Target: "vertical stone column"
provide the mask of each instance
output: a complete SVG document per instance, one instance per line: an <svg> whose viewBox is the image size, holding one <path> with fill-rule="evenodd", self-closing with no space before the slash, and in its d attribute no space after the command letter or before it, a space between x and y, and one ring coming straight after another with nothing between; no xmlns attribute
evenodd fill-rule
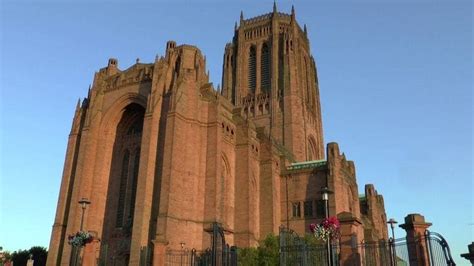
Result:
<svg viewBox="0 0 474 266"><path fill-rule="evenodd" d="M93 240L91 243L86 244L86 245L83 249L82 264L85 265L98 265L97 261L99 257L100 243L99 239L95 236ZM96 233L92 234L96 236Z"/></svg>
<svg viewBox="0 0 474 266"><path fill-rule="evenodd" d="M132 234L129 265L138 265L140 262L140 251L143 247L147 247L149 243L149 231L151 216L154 186L155 186L155 169L159 130L158 126L159 122L158 118L160 114L161 110L159 110L154 114L146 113L144 119L144 123L142 136L141 151L137 184L136 200L135 203L134 220Z"/></svg>
<svg viewBox="0 0 474 266"><path fill-rule="evenodd" d="M405 223L399 226L406 231L407 235L406 238L408 250L409 260L409 265L430 266L428 248L426 244L425 235L425 230L433 224L426 222L424 216L417 214L410 214L405 217Z"/></svg>
<svg viewBox="0 0 474 266"><path fill-rule="evenodd" d="M164 266L166 261L166 244L159 240L154 240L153 242L154 246L153 257L153 266Z"/></svg>
<svg viewBox="0 0 474 266"><path fill-rule="evenodd" d="M352 213L346 212L342 212L337 215L340 225L340 231L341 235L340 240L340 266L357 266L361 265L361 256L360 249L357 245L358 241L357 237L360 227L362 224L361 220L353 215Z"/></svg>

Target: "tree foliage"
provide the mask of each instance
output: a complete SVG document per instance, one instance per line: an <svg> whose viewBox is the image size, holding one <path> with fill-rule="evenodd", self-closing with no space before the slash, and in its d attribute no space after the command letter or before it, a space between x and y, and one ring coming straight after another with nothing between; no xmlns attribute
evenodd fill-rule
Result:
<svg viewBox="0 0 474 266"><path fill-rule="evenodd" d="M279 237L272 234L270 234L256 247L242 248L238 250L238 265L247 266L274 266L279 265Z"/></svg>
<svg viewBox="0 0 474 266"><path fill-rule="evenodd" d="M19 249L21 250L15 251L11 254L11 259L13 263L13 265L26 265L29 258L29 254L30 254L28 250L23 250Z"/></svg>
<svg viewBox="0 0 474 266"><path fill-rule="evenodd" d="M34 259L34 266L42 266L46 265L47 253L47 252L46 248L38 246L34 246L27 250L22 250L14 251L11 255L11 260L13 263L13 265L26 265L29 258L30 258L30 253L32 256L33 261Z"/></svg>

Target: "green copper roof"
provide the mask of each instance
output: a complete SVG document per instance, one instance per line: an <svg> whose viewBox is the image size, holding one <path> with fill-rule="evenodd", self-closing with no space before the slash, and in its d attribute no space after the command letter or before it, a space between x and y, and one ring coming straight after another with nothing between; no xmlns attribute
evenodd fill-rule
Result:
<svg viewBox="0 0 474 266"><path fill-rule="evenodd" d="M293 170L298 170L303 169L314 168L325 165L326 164L326 160L315 160L311 161L307 161L303 162L293 163L286 169L290 171Z"/></svg>

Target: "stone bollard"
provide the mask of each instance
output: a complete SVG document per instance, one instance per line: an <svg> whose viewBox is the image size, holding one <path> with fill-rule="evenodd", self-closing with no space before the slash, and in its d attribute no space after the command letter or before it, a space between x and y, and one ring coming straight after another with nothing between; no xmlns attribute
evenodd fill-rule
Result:
<svg viewBox="0 0 474 266"><path fill-rule="evenodd" d="M360 227L362 223L359 218L355 217L352 213L346 212L342 212L337 215L337 217L340 223L340 234L341 232L340 241L340 258L339 256L341 266L361 266L361 258L360 247L357 246L358 242L357 235Z"/></svg>
<svg viewBox="0 0 474 266"><path fill-rule="evenodd" d="M410 265L428 266L430 265L428 249L426 242L425 235L426 229L433 224L426 222L424 216L417 214L410 214L405 217L405 223L399 226L406 231L406 238L408 250L409 260Z"/></svg>

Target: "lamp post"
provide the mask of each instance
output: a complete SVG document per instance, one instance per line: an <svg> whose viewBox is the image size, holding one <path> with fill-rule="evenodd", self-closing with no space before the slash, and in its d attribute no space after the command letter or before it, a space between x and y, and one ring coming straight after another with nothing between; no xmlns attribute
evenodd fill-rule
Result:
<svg viewBox="0 0 474 266"><path fill-rule="evenodd" d="M392 265L397 265L397 259L395 245L395 239L394 230L395 226L398 222L395 219L391 218L390 218L388 222L387 220L387 224L390 224L392 236L391 246L392 248Z"/></svg>
<svg viewBox="0 0 474 266"><path fill-rule="evenodd" d="M80 204L81 204L82 209L82 213L80 227L80 231L84 230L83 229L83 225L84 217L85 210L88 204L89 205L91 203L87 198L83 198L77 202Z"/></svg>
<svg viewBox="0 0 474 266"><path fill-rule="evenodd" d="M183 248L185 247L185 242L181 242L180 245L181 245L180 260L180 265L183 265L183 256L186 254L183 254L187 251Z"/></svg>
<svg viewBox="0 0 474 266"><path fill-rule="evenodd" d="M327 219L329 216L329 194L330 194L334 193L326 187L323 187L320 192L321 192L322 196L322 200L324 201L325 211L325 218ZM332 265L331 246L331 240L329 239L327 239L327 247L326 245L327 251L327 265L330 266Z"/></svg>
<svg viewBox="0 0 474 266"><path fill-rule="evenodd" d="M84 230L83 229L84 216L87 205L89 205L91 202L86 198L82 198L77 202L80 204L81 204L82 211L80 227L80 231ZM80 249L80 247L75 247L75 252L74 265L77 265Z"/></svg>

